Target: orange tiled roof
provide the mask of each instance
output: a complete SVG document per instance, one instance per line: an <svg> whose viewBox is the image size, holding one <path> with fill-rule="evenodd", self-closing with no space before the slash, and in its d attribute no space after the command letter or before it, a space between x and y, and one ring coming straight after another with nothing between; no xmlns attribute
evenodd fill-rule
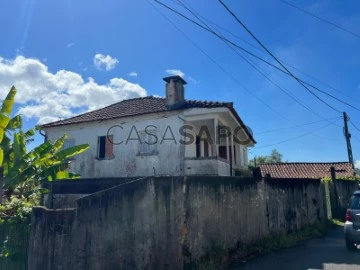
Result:
<svg viewBox="0 0 360 270"><path fill-rule="evenodd" d="M46 124L39 126L42 128L47 128L81 123L88 122L105 120L133 116L176 110L182 110L194 108L214 108L225 107L229 109L247 133L251 140L256 143L252 135L239 116L233 106L233 102L215 102L209 101L187 100L185 102L181 107L173 108L168 108L165 102L165 98L150 96L125 100L94 111L92 111L66 119Z"/></svg>
<svg viewBox="0 0 360 270"><path fill-rule="evenodd" d="M265 164L261 164L259 165L262 177L266 177L268 175L273 178L316 178L331 177L330 168L333 167L335 168L336 175L342 177L350 177L354 175L354 170L350 162L337 162L333 163L287 163Z"/></svg>

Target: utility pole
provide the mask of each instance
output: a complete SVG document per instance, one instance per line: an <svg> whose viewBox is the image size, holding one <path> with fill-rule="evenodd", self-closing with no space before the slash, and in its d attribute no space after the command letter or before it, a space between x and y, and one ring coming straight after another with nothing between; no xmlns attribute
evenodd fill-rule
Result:
<svg viewBox="0 0 360 270"><path fill-rule="evenodd" d="M353 165L352 166L354 169L354 165L352 151L350 139L351 138L351 134L349 132L348 127L348 123L349 118L346 113L347 112L343 112L344 126L344 134L346 139L349 162Z"/></svg>

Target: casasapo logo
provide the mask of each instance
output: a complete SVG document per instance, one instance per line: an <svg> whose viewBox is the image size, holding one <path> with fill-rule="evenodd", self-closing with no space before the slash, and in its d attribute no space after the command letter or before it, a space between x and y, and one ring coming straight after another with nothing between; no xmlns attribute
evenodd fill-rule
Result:
<svg viewBox="0 0 360 270"><path fill-rule="evenodd" d="M107 131L107 139L114 145L125 145L133 141L137 141L142 144L154 145L155 144L162 144L165 142L171 142L175 144L191 145L196 143L196 137L200 140L206 141L210 144L217 144L224 139L233 137L233 139L236 143L244 145L251 143L252 131L248 126L246 128L239 126L233 129L228 126L218 126L217 133L214 132L214 128L206 125L199 126L185 125L175 129L168 125L160 130L156 125L149 125L140 129L135 125L125 127L121 125L112 125Z"/></svg>

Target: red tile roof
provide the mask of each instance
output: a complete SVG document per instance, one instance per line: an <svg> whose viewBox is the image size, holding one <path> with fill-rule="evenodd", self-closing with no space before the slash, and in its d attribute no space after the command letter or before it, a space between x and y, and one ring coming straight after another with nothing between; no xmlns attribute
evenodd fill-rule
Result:
<svg viewBox="0 0 360 270"><path fill-rule="evenodd" d="M162 112L176 110L180 110L194 108L209 108L226 107L231 111L240 124L246 131L252 141L256 143L251 133L247 128L233 107L233 102L212 102L208 101L186 100L184 104L180 107L174 108L168 108L165 103L165 98L146 96L148 97L130 99L119 102L97 110L89 112L70 118L46 124L39 126L42 128L46 128L80 123L104 120L133 116Z"/></svg>
<svg viewBox="0 0 360 270"><path fill-rule="evenodd" d="M343 177L350 177L354 175L354 170L350 162L338 162L334 163L287 163L265 164L261 164L259 165L262 177L266 177L268 175L273 178L316 178L331 177L330 168L333 167L335 168L336 176Z"/></svg>

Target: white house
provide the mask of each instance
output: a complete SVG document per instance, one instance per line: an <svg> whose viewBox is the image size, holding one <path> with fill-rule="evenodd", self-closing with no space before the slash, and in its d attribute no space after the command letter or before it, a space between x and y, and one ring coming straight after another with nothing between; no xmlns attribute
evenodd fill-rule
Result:
<svg viewBox="0 0 360 270"><path fill-rule="evenodd" d="M47 124L41 126L48 140L54 140L65 134L69 135L64 147L85 143L90 143L90 149L74 159L72 167L74 171L81 173L83 178L167 175L177 176L182 175L234 175L236 169L247 167L248 163L248 148L256 143L249 128L247 128L233 107L233 102L216 102L185 100L184 95L184 86L186 82L179 76L165 77L166 87L166 98L148 96L148 97L125 100L95 111L90 112L67 119Z"/></svg>

